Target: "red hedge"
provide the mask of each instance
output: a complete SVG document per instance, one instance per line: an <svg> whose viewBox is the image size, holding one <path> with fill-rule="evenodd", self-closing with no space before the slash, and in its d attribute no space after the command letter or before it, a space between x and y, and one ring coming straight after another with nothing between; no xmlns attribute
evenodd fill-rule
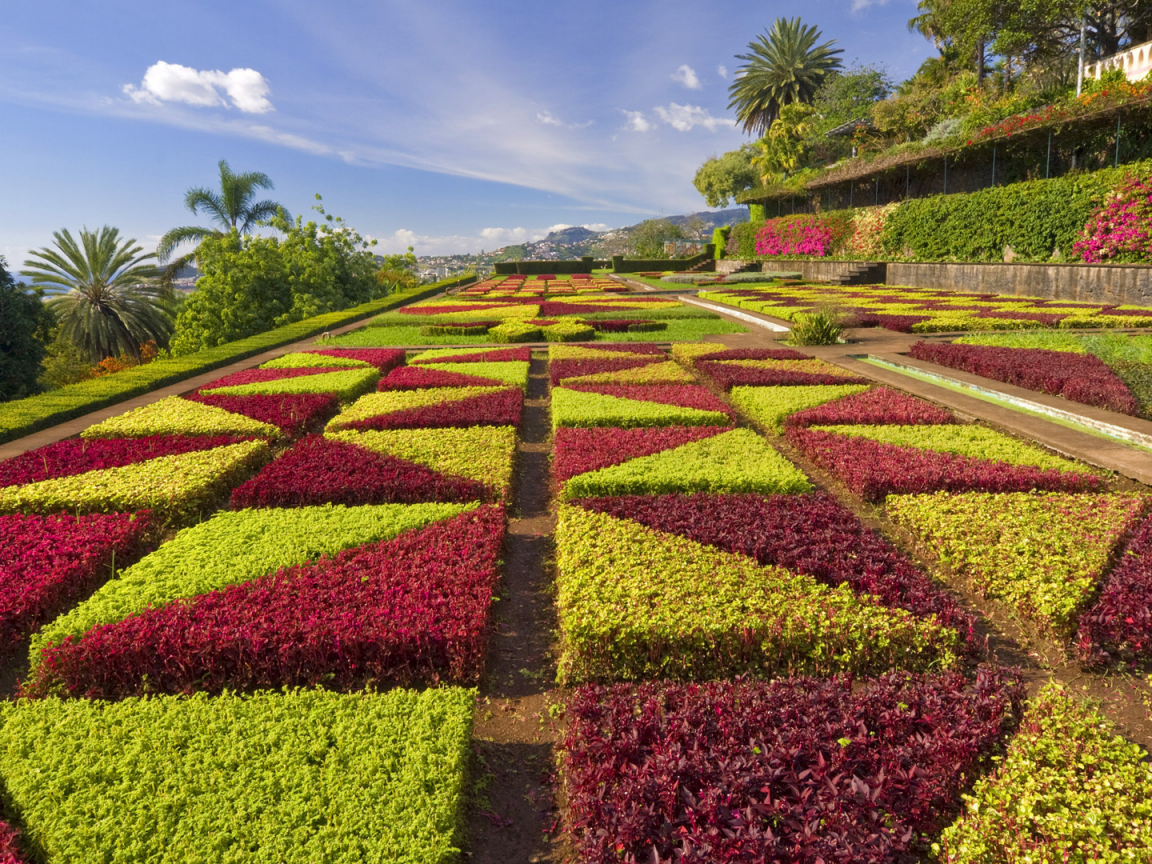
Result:
<svg viewBox="0 0 1152 864"><path fill-rule="evenodd" d="M788 438L808 458L840 480L850 491L868 501L877 502L889 494L908 494L944 491L1024 492L1034 490L1070 492L1098 491L1103 487L1100 479L1092 475L982 460L970 457L895 445L859 437L791 427L786 432Z"/></svg>
<svg viewBox="0 0 1152 864"><path fill-rule="evenodd" d="M527 362L531 360L531 349L527 347L518 347L516 348L503 348L471 353L463 353L458 355L442 356L416 361L417 365L424 363L453 363L476 362L495 362L518 361Z"/></svg>
<svg viewBox="0 0 1152 864"><path fill-rule="evenodd" d="M441 474L421 465L318 435L305 437L291 449L267 465L254 477L233 491L230 504L233 510L248 507L289 507L314 506L329 503L352 505L434 502L464 502L490 497L490 491L485 485L471 480Z"/></svg>
<svg viewBox="0 0 1152 864"><path fill-rule="evenodd" d="M961 798L1018 721L1024 691L1017 674L981 668L974 686L957 673L923 676L896 673L857 685L845 678L718 682L700 685L647 684L580 688L570 701L562 761L569 820L582 863L615 864L620 861L804 864L885 864L921 860L932 840L959 813Z"/></svg>
<svg viewBox="0 0 1152 864"><path fill-rule="evenodd" d="M143 612L43 650L42 670L25 695L42 695L58 683L67 695L111 700L152 693L220 692L225 689L246 691L320 685L341 690L477 682L486 654L490 603L496 587L504 521L502 508L491 505L389 540L345 551L331 559L291 567L249 582Z"/></svg>
<svg viewBox="0 0 1152 864"><path fill-rule="evenodd" d="M403 314L418 316L441 315L459 314L465 312L504 308L511 305L519 305L514 303L494 302L483 302L485 303L463 304L448 306L408 306L398 310Z"/></svg>
<svg viewBox="0 0 1152 864"><path fill-rule="evenodd" d="M879 387L796 412L784 420L787 425L805 427L809 426L862 424L869 425L940 425L957 423L953 413L920 399L885 387Z"/></svg>
<svg viewBox="0 0 1152 864"><path fill-rule="evenodd" d="M290 378L329 373L343 369L345 367L311 367L309 368L273 368L265 369L255 368L244 370L224 376L198 388L197 392L203 392L229 386L238 386L255 383L260 383Z"/></svg>
<svg viewBox="0 0 1152 864"><path fill-rule="evenodd" d="M815 373L736 366L706 360L696 364L696 368L723 389L728 390L735 386L784 386L817 385L862 384L871 383L866 379L852 375L846 371L842 374Z"/></svg>
<svg viewBox="0 0 1152 864"><path fill-rule="evenodd" d="M695 357L696 361L704 360L711 361L740 360L803 360L812 359L812 357L790 349L738 348L740 349L722 349L710 354Z"/></svg>
<svg viewBox="0 0 1152 864"><path fill-rule="evenodd" d="M565 379L607 372L621 371L648 365L655 362L660 362L660 358L654 357L641 356L634 359L619 358L554 360L548 365L552 385L557 386Z"/></svg>
<svg viewBox="0 0 1152 864"><path fill-rule="evenodd" d="M523 393L519 387L515 387L493 393L479 395L434 405L397 411L351 423L345 428L364 429L394 429L464 427L483 425L500 426L518 426L522 415Z"/></svg>
<svg viewBox="0 0 1152 864"><path fill-rule="evenodd" d="M1142 524L1114 570L1106 579L1098 600L1080 619L1077 647L1082 658L1097 665L1112 665L1121 664L1137 667L1147 666L1152 657L1152 518Z"/></svg>
<svg viewBox="0 0 1152 864"><path fill-rule="evenodd" d="M668 426L651 428L622 429L607 427L560 427L554 432L552 465L555 479L562 482L581 474L659 452L729 431L731 427L698 427Z"/></svg>
<svg viewBox="0 0 1152 864"><path fill-rule="evenodd" d="M214 448L250 439L230 436L149 436L137 438L113 439L65 439L0 462L0 487L24 484L85 473L91 471L124 466L155 458Z"/></svg>
<svg viewBox="0 0 1152 864"><path fill-rule="evenodd" d="M0 656L22 644L27 636L80 601L110 577L113 562L118 569L128 566L143 553L150 528L149 513L142 511L134 515L122 514L73 516L65 514L0 516L0 536L5 540L0 546Z"/></svg>
<svg viewBox="0 0 1152 864"><path fill-rule="evenodd" d="M377 388L379 391L410 390L438 387L492 386L503 386L504 382L494 379L460 373L424 368L418 365L397 368L380 381Z"/></svg>
<svg viewBox="0 0 1152 864"><path fill-rule="evenodd" d="M402 349L335 348L310 350L305 353L357 360L367 363L386 373L398 367L403 366L406 361L406 352Z"/></svg>
<svg viewBox="0 0 1152 864"><path fill-rule="evenodd" d="M711 411L723 411L731 416L732 409L704 387L697 385L606 385L574 384L565 388L582 392L594 392L621 398L652 402Z"/></svg>
<svg viewBox="0 0 1152 864"><path fill-rule="evenodd" d="M330 394L282 394L222 395L194 393L184 397L193 401L213 406L279 427L287 435L294 436L321 426L339 410L339 398Z"/></svg>

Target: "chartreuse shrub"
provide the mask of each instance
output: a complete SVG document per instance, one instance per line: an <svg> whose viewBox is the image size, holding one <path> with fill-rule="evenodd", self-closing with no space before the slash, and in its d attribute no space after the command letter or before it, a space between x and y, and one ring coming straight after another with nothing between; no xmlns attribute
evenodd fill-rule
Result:
<svg viewBox="0 0 1152 864"><path fill-rule="evenodd" d="M1042 864L1065 862L1142 862L1152 859L1152 768L1142 748L1123 739L1102 714L1053 681L1028 705L1019 730L1009 743L1001 765L995 772L977 781L960 818L945 830L933 849L944 864L997 864L1001 862L1036 862Z"/></svg>
<svg viewBox="0 0 1152 864"><path fill-rule="evenodd" d="M144 509L152 510L162 522L180 523L196 519L200 512L212 507L224 494L256 471L271 455L266 441L248 441L206 450L156 458L140 463L95 471L0 489L0 512L51 513L129 512Z"/></svg>
<svg viewBox="0 0 1152 864"><path fill-rule="evenodd" d="M579 391L561 387L552 390L552 412L553 428L564 426L613 426L626 428L648 426L685 425L728 425L731 418L724 412L625 398L603 393Z"/></svg>
<svg viewBox="0 0 1152 864"><path fill-rule="evenodd" d="M344 368L365 367L372 365L364 361L346 356L335 356L309 352L296 352L283 355L278 358L263 363L258 367L264 369L299 368Z"/></svg>
<svg viewBox="0 0 1152 864"><path fill-rule="evenodd" d="M1069 637L1084 604L1091 598L1119 540L1136 524L1145 503L1141 496L1116 494L994 493L971 492L962 494L903 495L886 498L888 516L911 531L942 563L958 572L981 595L1003 601L1020 616L1059 636Z"/></svg>
<svg viewBox="0 0 1152 864"><path fill-rule="evenodd" d="M461 427L330 432L326 437L423 465L443 474L476 480L489 486L497 497L506 498L510 495L516 444L516 429L508 426Z"/></svg>
<svg viewBox="0 0 1152 864"><path fill-rule="evenodd" d="M801 385L768 387L737 386L730 391L731 399L737 409L761 428L778 433L782 432L784 419L799 411L862 392L868 389L867 385Z"/></svg>
<svg viewBox="0 0 1152 864"><path fill-rule="evenodd" d="M529 369L529 363L525 361L509 361L505 362L431 363L422 364L420 368L432 369L482 377L496 380L505 384L517 386L523 389L527 388Z"/></svg>
<svg viewBox="0 0 1152 864"><path fill-rule="evenodd" d="M309 375L203 390L202 392L215 395L232 395L318 393L330 393L336 395L344 402L349 402L373 388L380 376L379 370L372 367Z"/></svg>
<svg viewBox="0 0 1152 864"><path fill-rule="evenodd" d="M878 672L896 667L913 669L951 665L957 660L958 634L932 620L917 619L905 610L886 608L866 595L858 596L846 585L835 589L777 567L762 567L745 557L576 506L562 505L557 530L558 564L558 605L562 647L557 678L563 684L596 681L653 679L706 680L746 673L764 677L841 671L856 673Z"/></svg>
<svg viewBox="0 0 1152 864"><path fill-rule="evenodd" d="M754 432L744 429L736 429L724 433L573 477L564 485L563 498L633 494L663 494L679 492L748 493L764 494L806 492L812 488L804 474Z"/></svg>
<svg viewBox="0 0 1152 864"><path fill-rule="evenodd" d="M545 340L549 342L568 342L589 341L595 338L595 331L592 326L581 321L569 320L542 327L542 333Z"/></svg>
<svg viewBox="0 0 1152 864"><path fill-rule="evenodd" d="M218 513L206 522L181 530L176 537L119 574L119 578L107 583L85 602L45 626L32 638L29 658L35 668L42 647L62 642L67 636L79 636L97 625L119 621L131 614L248 581L281 568L312 561L352 547L385 540L474 508L474 504L393 504L351 507L336 505L282 509L262 509Z"/></svg>
<svg viewBox="0 0 1152 864"><path fill-rule="evenodd" d="M223 435L280 437L279 427L211 405L172 396L127 412L89 427L82 432L82 438L133 438L160 435L185 435L206 436Z"/></svg>
<svg viewBox="0 0 1152 864"><path fill-rule="evenodd" d="M497 387L451 387L447 388L431 388L409 391L389 391L366 394L330 421L327 426L329 431L348 427L357 422L396 412L439 405L450 402L462 401L471 397L482 396L498 393L507 388Z"/></svg>
<svg viewBox="0 0 1152 864"><path fill-rule="evenodd" d="M1087 467L1035 446L1029 445L986 427L974 425L882 425L853 424L829 426L811 426L811 430L865 438L889 444L1026 466L1070 472L1091 473Z"/></svg>
<svg viewBox="0 0 1152 864"><path fill-rule="evenodd" d="M542 329L539 325L534 325L524 321L515 320L506 322L491 328L488 332L489 338L493 341L500 343L538 342L544 340Z"/></svg>
<svg viewBox="0 0 1152 864"><path fill-rule="evenodd" d="M685 384L695 383L696 378L688 369L673 361L663 361L626 369L606 371L563 379L566 384Z"/></svg>
<svg viewBox="0 0 1152 864"><path fill-rule="evenodd" d="M0 708L0 778L12 807L20 813L25 833L49 861L284 862L338 862L387 861L441 864L455 860L475 693L461 687L343 694L317 689L237 695L137 698L117 702L47 699L7 703Z"/></svg>

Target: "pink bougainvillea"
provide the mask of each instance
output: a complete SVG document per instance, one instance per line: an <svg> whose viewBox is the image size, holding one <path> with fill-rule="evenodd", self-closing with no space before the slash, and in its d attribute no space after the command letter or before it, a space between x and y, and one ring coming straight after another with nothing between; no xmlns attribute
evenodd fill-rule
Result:
<svg viewBox="0 0 1152 864"><path fill-rule="evenodd" d="M504 522L502 507L489 505L386 541L344 551L333 558L287 568L249 582L146 611L45 648L36 677L25 687L25 695L39 696L59 687L67 695L109 700L154 693L216 692L321 685L336 689L475 683L483 669L491 602L496 586Z"/></svg>
<svg viewBox="0 0 1152 864"><path fill-rule="evenodd" d="M1152 178L1129 177L1090 218L1073 245L1073 250L1086 262L1094 263L1103 261L1126 262L1144 262L1152 258Z"/></svg>
<svg viewBox="0 0 1152 864"><path fill-rule="evenodd" d="M834 241L832 229L821 217L814 215L769 219L756 233L755 249L757 255L770 257L799 255L817 257L824 257L831 251Z"/></svg>

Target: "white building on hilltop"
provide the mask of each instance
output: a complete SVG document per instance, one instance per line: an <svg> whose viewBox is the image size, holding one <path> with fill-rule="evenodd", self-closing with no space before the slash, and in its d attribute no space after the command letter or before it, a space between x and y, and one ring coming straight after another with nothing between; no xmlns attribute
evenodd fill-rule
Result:
<svg viewBox="0 0 1152 864"><path fill-rule="evenodd" d="M1131 46L1124 51L1101 60L1094 64L1085 65L1084 78L1094 78L1099 79L1104 72L1117 68L1122 69L1129 81L1136 81L1145 77L1152 69L1152 41Z"/></svg>

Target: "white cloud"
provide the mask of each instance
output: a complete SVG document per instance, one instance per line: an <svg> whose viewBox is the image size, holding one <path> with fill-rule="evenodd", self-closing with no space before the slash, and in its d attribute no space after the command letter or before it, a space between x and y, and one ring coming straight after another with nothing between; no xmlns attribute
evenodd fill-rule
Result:
<svg viewBox="0 0 1152 864"><path fill-rule="evenodd" d="M643 112L622 110L622 113L627 117L626 130L637 132L647 132L654 128L654 124L646 118Z"/></svg>
<svg viewBox="0 0 1152 864"><path fill-rule="evenodd" d="M555 117L549 111L543 111L536 114L538 121L546 125L559 126L563 125L562 121Z"/></svg>
<svg viewBox="0 0 1152 864"><path fill-rule="evenodd" d="M728 71L727 67L723 65L719 65L717 68L717 74L723 79L727 80L728 76Z"/></svg>
<svg viewBox="0 0 1152 864"><path fill-rule="evenodd" d="M689 131L698 125L713 131L721 127L734 127L736 122L730 119L713 117L707 110L699 106L682 105L672 102L668 107L658 106L653 109L657 116L665 123L680 131Z"/></svg>
<svg viewBox="0 0 1152 864"><path fill-rule="evenodd" d="M160 61L147 68L140 87L129 84L123 86L122 91L138 104L160 105L164 102L175 102L204 107L234 107L245 113L265 113L275 110L268 98L270 88L265 78L255 70L247 68L237 68L225 73L218 70L197 70L190 67Z"/></svg>
<svg viewBox="0 0 1152 864"><path fill-rule="evenodd" d="M678 67L677 71L670 76L673 80L682 84L685 88L695 90L702 89L702 85L695 71L689 66L685 64Z"/></svg>
<svg viewBox="0 0 1152 864"><path fill-rule="evenodd" d="M541 241L550 233L563 230L574 226L564 223L559 223L548 227L534 228L517 227L513 228L493 227L482 228L476 235L450 235L444 236L424 235L407 228L397 229L389 236L378 238L377 250L382 254L391 254L405 251L411 245L418 256L476 253L482 250L491 251L510 245ZM592 231L608 231L611 227L603 223L580 225Z"/></svg>
<svg viewBox="0 0 1152 864"><path fill-rule="evenodd" d="M888 0L852 0L851 12L856 12L861 11L872 6L883 5L887 4Z"/></svg>

